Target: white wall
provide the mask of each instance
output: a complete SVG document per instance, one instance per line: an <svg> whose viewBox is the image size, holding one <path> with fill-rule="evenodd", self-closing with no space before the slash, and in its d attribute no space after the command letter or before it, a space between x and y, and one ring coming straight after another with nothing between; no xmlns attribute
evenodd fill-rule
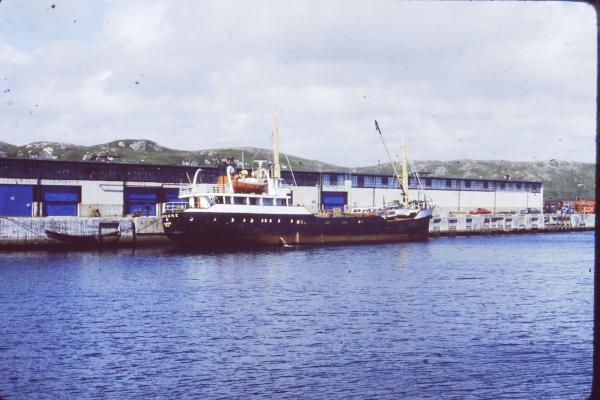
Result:
<svg viewBox="0 0 600 400"><path fill-rule="evenodd" d="M490 192L444 190L425 190L427 198L433 200L436 206L436 213L444 215L451 211L460 211L465 212L475 208L481 207L496 211L517 211L526 207L543 209L543 192L538 193L501 191ZM46 180L42 180L41 185L57 185L80 186L82 196L79 212L79 216L96 216L96 209L101 216L121 216L123 211L123 182L109 181ZM344 186L323 186L322 191L344 191L348 193L348 207L381 207L383 204L402 199L400 189L376 188L351 188L351 184L348 180ZM319 212L319 186L290 187L293 194L293 203L303 205L313 212ZM0 184L23 184L34 185L38 183L36 179L18 179L0 178ZM139 183L127 182L127 186L144 187L178 187L178 184L164 184L153 182ZM415 189L409 193L410 200L416 200L419 194Z"/></svg>

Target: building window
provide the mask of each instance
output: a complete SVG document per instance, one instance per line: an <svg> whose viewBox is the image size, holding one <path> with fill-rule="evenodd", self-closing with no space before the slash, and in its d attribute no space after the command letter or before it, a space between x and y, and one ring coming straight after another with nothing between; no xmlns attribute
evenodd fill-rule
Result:
<svg viewBox="0 0 600 400"><path fill-rule="evenodd" d="M345 176L341 174L339 175L337 175L337 186L344 186Z"/></svg>
<svg viewBox="0 0 600 400"><path fill-rule="evenodd" d="M482 181L471 181L471 189L476 190L483 190L484 188L484 182Z"/></svg>
<svg viewBox="0 0 600 400"><path fill-rule="evenodd" d="M328 174L323 174L322 177L322 185L326 186L330 186L330 175Z"/></svg>
<svg viewBox="0 0 600 400"><path fill-rule="evenodd" d="M354 175L351 175L352 187L358 187L358 176Z"/></svg>

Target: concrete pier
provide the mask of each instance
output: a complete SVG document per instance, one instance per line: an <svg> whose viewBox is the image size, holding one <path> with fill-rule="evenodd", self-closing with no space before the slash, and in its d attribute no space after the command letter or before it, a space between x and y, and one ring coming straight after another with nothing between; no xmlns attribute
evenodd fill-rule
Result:
<svg viewBox="0 0 600 400"><path fill-rule="evenodd" d="M120 218L86 217L43 217L39 218L21 217L0 217L0 249L10 249L23 248L32 249L43 248L94 247L126 247L159 245L170 243L164 234L160 217L124 217Z"/></svg>
<svg viewBox="0 0 600 400"><path fill-rule="evenodd" d="M165 246L172 245L164 234L160 217L121 217L117 218L101 217L0 217L0 250L21 249L25 250L40 249L91 248ZM595 229L595 214L572 214L568 215L540 214L454 215L450 214L445 216L435 216L430 222L430 237L441 236L510 234L538 232L563 232Z"/></svg>
<svg viewBox="0 0 600 400"><path fill-rule="evenodd" d="M434 216L430 222L430 236L474 235L495 234L508 234L542 232L574 231L595 229L595 214L568 214L564 215L552 214L500 214L488 215L451 214L444 216Z"/></svg>

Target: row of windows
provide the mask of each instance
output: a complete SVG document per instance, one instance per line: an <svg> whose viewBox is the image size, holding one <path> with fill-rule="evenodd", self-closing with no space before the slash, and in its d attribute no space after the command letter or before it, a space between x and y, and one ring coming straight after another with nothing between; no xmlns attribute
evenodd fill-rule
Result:
<svg viewBox="0 0 600 400"><path fill-rule="evenodd" d="M186 183L190 181L196 171L197 167L181 166L105 163L77 162L18 159L0 159L0 177L5 178L52 179L73 180L97 180L174 183ZM296 182L298 186L315 186L321 184L325 186L344 186L347 179L351 182L352 187L375 188L399 188L396 177L385 175L371 175L336 173L325 173L298 171L292 176L291 171L282 171L282 177L288 183ZM433 178L428 177L420 179L425 188L442 190L523 191L540 192L541 184L537 182L523 182ZM218 173L216 167L202 167L201 182L210 183L216 182ZM409 179L409 188L416 188L417 184L414 178Z"/></svg>
<svg viewBox="0 0 600 400"><path fill-rule="evenodd" d="M216 196L214 199L215 204L226 204L249 205L278 206L288 206L288 199L280 198L265 198L251 197L229 196L223 196Z"/></svg>

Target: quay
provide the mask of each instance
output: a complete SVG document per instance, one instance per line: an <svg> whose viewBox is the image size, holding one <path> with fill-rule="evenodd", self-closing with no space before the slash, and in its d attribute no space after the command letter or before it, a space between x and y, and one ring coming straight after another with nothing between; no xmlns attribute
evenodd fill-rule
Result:
<svg viewBox="0 0 600 400"><path fill-rule="evenodd" d="M59 216L57 217L0 217L0 250L41 250L79 248L118 248L167 247L173 245L164 234L161 218L156 216L126 217L79 217ZM595 229L595 214L569 214L565 215L549 214L460 215L434 216L430 222L429 237L487 235L587 231Z"/></svg>

